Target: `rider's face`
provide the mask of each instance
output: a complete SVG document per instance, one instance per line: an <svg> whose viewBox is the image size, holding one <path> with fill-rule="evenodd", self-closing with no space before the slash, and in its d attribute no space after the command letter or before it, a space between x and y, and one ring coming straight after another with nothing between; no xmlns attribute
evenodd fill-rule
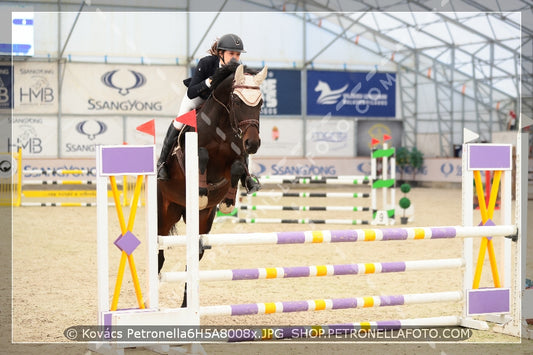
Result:
<svg viewBox="0 0 533 355"><path fill-rule="evenodd" d="M227 64L228 63L233 59L238 62L240 59L240 57L241 53L239 52L226 50L226 51L223 52L223 62Z"/></svg>

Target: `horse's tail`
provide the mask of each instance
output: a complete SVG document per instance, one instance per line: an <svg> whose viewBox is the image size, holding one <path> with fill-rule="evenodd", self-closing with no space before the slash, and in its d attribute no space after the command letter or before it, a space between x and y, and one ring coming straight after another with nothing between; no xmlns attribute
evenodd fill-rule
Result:
<svg viewBox="0 0 533 355"><path fill-rule="evenodd" d="M171 228L170 227L169 235L178 235L179 233L178 234L178 229L177 224L179 223L174 224Z"/></svg>

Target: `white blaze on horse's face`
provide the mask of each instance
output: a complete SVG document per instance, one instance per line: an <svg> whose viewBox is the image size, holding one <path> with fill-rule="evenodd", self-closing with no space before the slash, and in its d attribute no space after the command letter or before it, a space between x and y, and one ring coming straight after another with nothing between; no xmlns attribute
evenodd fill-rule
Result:
<svg viewBox="0 0 533 355"><path fill-rule="evenodd" d="M267 69L266 65L257 75L252 75L244 74L244 66L241 64L237 69L235 73L234 80L235 80L234 87L235 85L234 93L248 106L254 107L259 104L260 100L262 99L262 95L259 87L266 77L267 73Z"/></svg>

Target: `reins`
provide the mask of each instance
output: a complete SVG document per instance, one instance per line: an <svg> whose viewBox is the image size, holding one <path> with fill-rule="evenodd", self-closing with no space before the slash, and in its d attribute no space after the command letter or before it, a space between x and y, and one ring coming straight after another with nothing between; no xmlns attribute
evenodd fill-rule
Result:
<svg viewBox="0 0 533 355"><path fill-rule="evenodd" d="M236 89L245 89L260 90L260 86L238 85L234 85L231 92L230 97L230 101L231 109L225 104L216 97L214 90L211 94L214 100L224 108L228 114L230 120L230 124L234 133L235 133L240 139L250 126L255 126L259 132L259 119L249 119L241 121L238 121L235 115L234 104L234 95L236 95L232 92Z"/></svg>

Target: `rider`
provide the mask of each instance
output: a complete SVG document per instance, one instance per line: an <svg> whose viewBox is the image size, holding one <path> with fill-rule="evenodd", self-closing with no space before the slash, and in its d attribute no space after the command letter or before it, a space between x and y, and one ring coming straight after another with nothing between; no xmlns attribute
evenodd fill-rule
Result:
<svg viewBox="0 0 533 355"><path fill-rule="evenodd" d="M210 55L206 56L199 60L198 64L192 77L184 80L184 84L188 87L187 91L182 100L178 114L178 117L198 107L210 96L211 77L219 67L228 63L233 60L239 61L241 53L245 52L243 43L240 37L234 34L226 34L217 41L214 42L209 51ZM174 119L166 134L158 163L158 179L165 180L169 179L168 171L165 164L173 144L176 140L183 125L184 124ZM248 192L253 192L258 190L262 187L259 182L248 174L245 182Z"/></svg>

